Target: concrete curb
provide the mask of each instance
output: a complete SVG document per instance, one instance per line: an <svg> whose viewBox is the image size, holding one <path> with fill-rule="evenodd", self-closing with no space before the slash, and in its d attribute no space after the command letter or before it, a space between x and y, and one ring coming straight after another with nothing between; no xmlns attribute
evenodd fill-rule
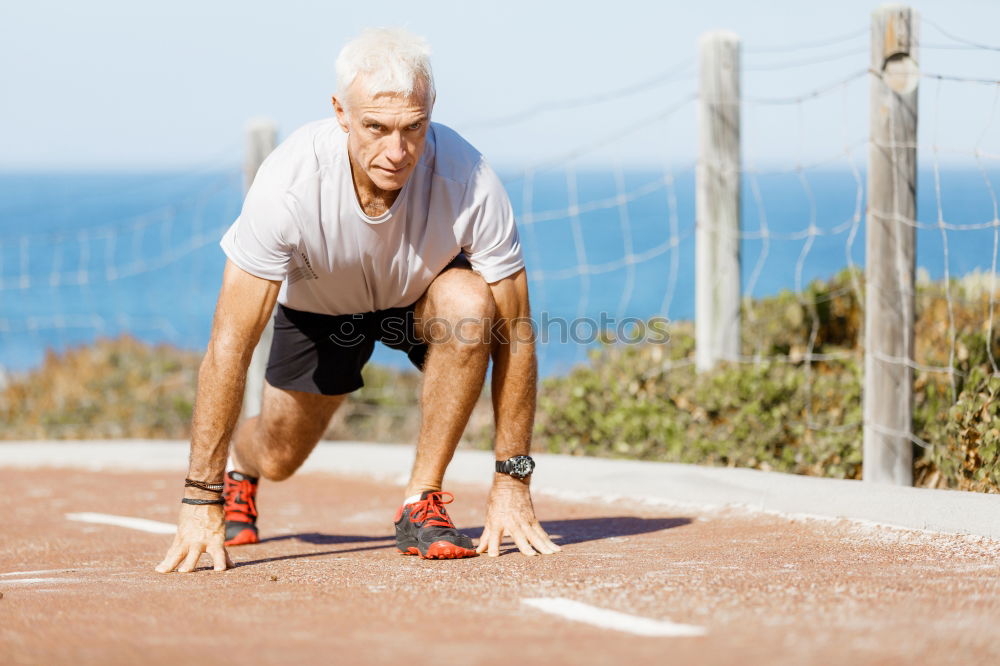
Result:
<svg viewBox="0 0 1000 666"><path fill-rule="evenodd" d="M827 479L745 469L712 468L693 465L537 454L538 466L533 483L534 492L569 498L620 499L652 504L706 508L741 507L753 510L826 518L858 520L905 528L1000 538L1000 495L876 485L855 481ZM187 470L188 443L184 441L137 440L61 442L30 441L0 443L0 468L62 468L119 471ZM303 466L303 471L359 475L403 485L413 460L413 446L351 442L323 442ZM448 481L486 485L492 479L492 452L459 450L448 470Z"/></svg>

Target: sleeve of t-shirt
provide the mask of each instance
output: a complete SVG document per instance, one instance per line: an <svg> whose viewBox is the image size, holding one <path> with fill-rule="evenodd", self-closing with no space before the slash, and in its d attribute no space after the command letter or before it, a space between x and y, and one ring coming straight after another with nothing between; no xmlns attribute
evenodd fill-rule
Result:
<svg viewBox="0 0 1000 666"><path fill-rule="evenodd" d="M293 204L285 188L274 183L267 173L265 162L248 192L240 215L224 235L220 244L227 257L243 270L258 277L270 280L284 280L289 264L296 245L297 224Z"/></svg>
<svg viewBox="0 0 1000 666"><path fill-rule="evenodd" d="M508 196L500 180L485 161L480 161L466 192L466 210L470 211L470 219L463 242L463 250L474 271L478 272L487 283L494 283L519 271L525 264L513 213Z"/></svg>

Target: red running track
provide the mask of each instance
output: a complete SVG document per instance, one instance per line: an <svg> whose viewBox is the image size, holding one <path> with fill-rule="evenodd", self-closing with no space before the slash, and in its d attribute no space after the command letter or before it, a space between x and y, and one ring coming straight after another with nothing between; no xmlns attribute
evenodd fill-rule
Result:
<svg viewBox="0 0 1000 666"><path fill-rule="evenodd" d="M175 473L105 473L0 469L0 661L4 664L176 664L188 662L254 665L291 663L578 664L638 663L703 664L1000 664L1000 556L1000 543L990 540L731 511L666 510L626 504L576 504L539 497L536 502L543 524L565 548L559 555L525 558L510 547L502 557L437 562L398 556L393 546L391 520L402 493L398 486L310 472L278 484L263 483L259 498L262 544L231 549L237 568L223 573L207 571L207 555L196 573L162 575L152 572L172 537L118 526L67 520L68 513L90 512L174 522L182 479ZM458 525L477 537L485 503L485 488L456 486L449 510ZM560 599L597 626L544 611L532 599ZM629 631L670 627L669 621L705 632L699 636L640 636ZM601 611L616 611L632 617L607 616Z"/></svg>

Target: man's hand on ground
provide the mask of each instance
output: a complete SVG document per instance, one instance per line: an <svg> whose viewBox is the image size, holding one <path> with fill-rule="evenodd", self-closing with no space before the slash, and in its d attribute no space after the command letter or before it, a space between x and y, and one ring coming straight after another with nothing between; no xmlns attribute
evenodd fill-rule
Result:
<svg viewBox="0 0 1000 666"><path fill-rule="evenodd" d="M477 548L478 553L486 552L491 557L499 556L502 537L509 534L523 555L532 556L539 552L545 554L552 554L562 549L553 543L536 518L533 507L528 484L504 475L498 475L495 479L489 498L484 529Z"/></svg>
<svg viewBox="0 0 1000 666"><path fill-rule="evenodd" d="M224 546L225 532L222 507L217 505L194 505L182 504L176 536L164 559L155 569L158 573L168 573L176 569L180 573L186 573L194 570L202 553L206 552L211 556L215 571L221 571L234 566Z"/></svg>

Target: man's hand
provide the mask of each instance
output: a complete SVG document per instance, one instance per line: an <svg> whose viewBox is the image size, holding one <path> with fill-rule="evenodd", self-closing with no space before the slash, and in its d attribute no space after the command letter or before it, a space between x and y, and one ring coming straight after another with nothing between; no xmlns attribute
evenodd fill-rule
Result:
<svg viewBox="0 0 1000 666"><path fill-rule="evenodd" d="M221 571L234 566L224 546L225 532L222 506L216 505L196 505L182 504L175 538L164 559L155 569L158 573L168 573L176 569L180 573L186 573L194 570L202 553L206 552L212 557L215 571Z"/></svg>
<svg viewBox="0 0 1000 666"><path fill-rule="evenodd" d="M530 494L529 486L526 482L498 474L494 482L488 502L484 529L476 550L480 553L486 552L490 557L499 556L500 544L504 535L509 535L523 554L527 556L534 556L538 552L545 554L552 554L562 549L553 543L536 518Z"/></svg>

